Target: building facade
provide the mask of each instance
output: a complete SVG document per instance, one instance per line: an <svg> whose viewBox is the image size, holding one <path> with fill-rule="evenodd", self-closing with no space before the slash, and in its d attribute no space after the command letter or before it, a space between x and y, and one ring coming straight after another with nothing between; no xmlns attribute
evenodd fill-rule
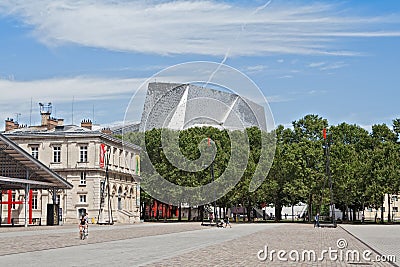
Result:
<svg viewBox="0 0 400 267"><path fill-rule="evenodd" d="M374 221L375 219L380 220L381 220L382 210L384 218L383 216L384 221L387 221L390 214L391 221L398 222L400 221L400 196L398 195L385 194L384 197L384 203L383 207L379 208L380 209L366 208L364 211L364 215L366 220L369 220Z"/></svg>
<svg viewBox="0 0 400 267"><path fill-rule="evenodd" d="M59 206L63 223L76 223L80 215L88 213L93 223L111 223L116 222L131 223L140 221L140 161L139 157L140 147L123 141L110 135L106 131L92 130L92 124L90 120L82 121L81 126L57 124L52 122L60 120L53 119L50 125L49 120L49 114L42 114L42 126L28 127L13 126L10 120L6 121L6 130L5 135L37 159L64 178L74 186L71 190L57 190L56 202ZM33 207L33 218L45 218L46 206L52 198L51 193L45 190L38 190L33 192L32 208ZM13 210L14 216L18 216L19 208L16 204ZM15 192L15 198L20 198L19 193Z"/></svg>

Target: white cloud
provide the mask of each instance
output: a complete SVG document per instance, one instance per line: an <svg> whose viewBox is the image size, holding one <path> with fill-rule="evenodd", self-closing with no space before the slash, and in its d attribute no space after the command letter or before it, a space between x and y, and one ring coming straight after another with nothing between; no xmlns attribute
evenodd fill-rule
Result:
<svg viewBox="0 0 400 267"><path fill-rule="evenodd" d="M308 66L308 67L313 68L320 67L326 64L326 62L312 62L314 63L310 63Z"/></svg>
<svg viewBox="0 0 400 267"><path fill-rule="evenodd" d="M270 95L272 96L267 96L266 98L269 103L274 103L285 102L292 101L293 99L283 95Z"/></svg>
<svg viewBox="0 0 400 267"><path fill-rule="evenodd" d="M252 74L261 72L267 69L268 67L264 65L256 65L254 66L248 66L244 69L244 73L245 72L249 74Z"/></svg>
<svg viewBox="0 0 400 267"><path fill-rule="evenodd" d="M334 62L333 64L327 65L320 68L320 70L329 70L338 69L346 66L348 65L343 62Z"/></svg>
<svg viewBox="0 0 400 267"><path fill-rule="evenodd" d="M294 77L291 75L286 75L278 77L278 79L290 79Z"/></svg>
<svg viewBox="0 0 400 267"><path fill-rule="evenodd" d="M144 53L167 54L188 54L225 55L228 50L230 56L263 54L267 53L300 54L356 55L358 51L348 51L338 39L352 37L362 38L369 37L400 37L400 32L380 30L381 22L398 23L393 17L358 17L352 16L333 5L325 4L307 4L302 6L292 3L272 2L258 7L249 5L236 6L228 2L221 3L214 1L156 1L92 0L84 1L50 0L37 1L31 0L1 0L0 5L0 14L16 17L33 28L33 34L42 42L50 46L56 46L70 43L113 50Z"/></svg>
<svg viewBox="0 0 400 267"><path fill-rule="evenodd" d="M323 71L337 69L347 66L347 64L343 62L335 62L331 63L325 62L313 62L308 65L308 67L313 68L318 68L318 69Z"/></svg>
<svg viewBox="0 0 400 267"><path fill-rule="evenodd" d="M33 109L36 110L39 102L47 103L48 102L57 103L56 108L61 106L65 108L65 104L72 103L72 98L76 102L89 101L103 103L107 101L130 98L134 94L145 79L109 79L85 77L76 77L72 78L52 79L28 81L20 81L0 80L0 92L9 92L0 96L0 118L15 117L15 113L22 113L23 123L28 123L31 105L30 104L32 98ZM104 108L96 105L97 114L100 114ZM88 114L91 114L92 107L86 107ZM59 113L66 114L71 110L63 110ZM144 96L137 96L144 99ZM77 114L78 117L83 114Z"/></svg>
<svg viewBox="0 0 400 267"><path fill-rule="evenodd" d="M75 77L73 78L58 78L42 80L26 81L20 81L0 80L0 91L4 92L7 91L12 93L8 94L0 99L0 104L4 104L32 97L33 96L38 99L43 99L43 101L56 101L60 102L71 101L72 97L78 98L83 101L90 100L98 100L122 97L125 94L133 94L140 84L146 80L144 79L112 79L81 77Z"/></svg>

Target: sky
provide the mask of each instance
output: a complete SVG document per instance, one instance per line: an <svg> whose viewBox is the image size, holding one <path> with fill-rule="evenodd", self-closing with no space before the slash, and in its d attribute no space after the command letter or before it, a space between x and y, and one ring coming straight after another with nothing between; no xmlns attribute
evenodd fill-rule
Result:
<svg viewBox="0 0 400 267"><path fill-rule="evenodd" d="M115 125L122 122L132 98L144 99L144 93L137 92L143 83L165 68L186 62L203 61L222 63L241 72L254 82L268 101L276 125L281 124L288 127L295 121L308 114L317 114L327 119L332 126L346 121L370 129L372 125L384 123L391 125L393 119L399 118L400 78L400 1L200 1L163 1L91 0L85 1L63 0L1 0L0 8L0 119L15 118L22 124L40 124L39 102L53 104L53 116L65 119L66 124L77 124L83 119L92 119L95 123L103 125ZM137 104L137 120L140 120L142 106Z"/></svg>

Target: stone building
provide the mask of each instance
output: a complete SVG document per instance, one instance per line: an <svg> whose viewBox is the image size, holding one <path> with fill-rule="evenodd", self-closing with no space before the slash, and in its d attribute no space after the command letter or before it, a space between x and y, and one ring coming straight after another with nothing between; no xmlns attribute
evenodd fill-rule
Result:
<svg viewBox="0 0 400 267"><path fill-rule="evenodd" d="M51 105L41 109L42 122L40 126L21 127L10 119L6 120L6 130L4 134L37 159L64 178L74 186L71 190L58 190L56 201L61 209L63 223L76 223L79 216L87 212L92 222L107 223L119 222L131 223L140 221L140 161L139 157L140 147L123 141L108 134L110 131L93 130L91 120L83 120L80 126L72 125L63 125L63 120L51 118ZM44 218L46 205L51 198L47 190L37 190L33 196L33 217L38 218Z"/></svg>

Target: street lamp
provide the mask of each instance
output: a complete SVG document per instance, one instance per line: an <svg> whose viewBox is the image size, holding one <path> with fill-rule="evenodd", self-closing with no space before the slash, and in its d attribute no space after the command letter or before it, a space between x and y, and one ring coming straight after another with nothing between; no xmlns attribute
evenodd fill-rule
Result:
<svg viewBox="0 0 400 267"><path fill-rule="evenodd" d="M109 147L108 146L104 153L105 176L105 177L104 181L101 181L100 186L101 196L99 214L98 223L113 225L112 211L110 195L110 191L109 174L108 169L109 165L110 155L111 152ZM107 195L108 199L107 203L108 211L108 222L100 222L101 216L103 212L104 206L104 188L107 183Z"/></svg>
<svg viewBox="0 0 400 267"><path fill-rule="evenodd" d="M212 181L214 188L214 208L213 210L215 222L218 223L217 217L216 206L216 191L214 181L215 181L214 176L214 161L212 161L210 167L210 172L212 180ZM208 140L208 146L211 147L211 142L215 143L209 137Z"/></svg>
<svg viewBox="0 0 400 267"><path fill-rule="evenodd" d="M332 222L334 227L336 227L335 212L335 206L333 198L333 186L331 174L330 169L330 159L329 155L330 149L330 141L332 140L327 140L327 135L326 128L324 128L323 131L323 136L325 145L324 146L326 157L326 175L329 180L330 196L330 206L332 214Z"/></svg>
<svg viewBox="0 0 400 267"><path fill-rule="evenodd" d="M396 213L395 208L397 209L398 208L394 206L396 206L396 201L398 200L396 195L394 195L391 197L392 211L392 222L395 223L395 217Z"/></svg>
<svg viewBox="0 0 400 267"><path fill-rule="evenodd" d="M109 147L107 147L107 151L105 156L106 174L106 178L108 193L107 191L108 197L108 213L109 219L108 223L111 224L113 224L112 211L110 195L110 191L109 174L108 169L110 157L110 154L111 152Z"/></svg>
<svg viewBox="0 0 400 267"><path fill-rule="evenodd" d="M211 175L213 184L214 184L214 214L215 222L218 223L217 217L216 206L216 196L214 180L214 169L213 165L214 165L212 161L210 168Z"/></svg>

